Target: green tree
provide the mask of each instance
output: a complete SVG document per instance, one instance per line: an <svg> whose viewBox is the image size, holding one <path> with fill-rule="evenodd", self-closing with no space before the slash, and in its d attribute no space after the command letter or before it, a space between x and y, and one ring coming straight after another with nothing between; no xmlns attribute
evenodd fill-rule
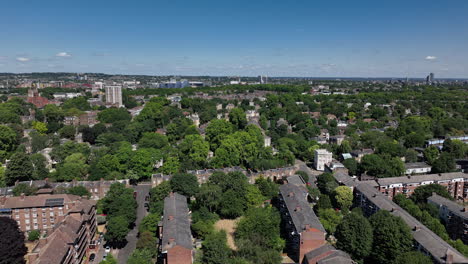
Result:
<svg viewBox="0 0 468 264"><path fill-rule="evenodd" d="M173 176L170 181L171 187L173 191L189 197L193 196L198 192L199 188L199 186L197 178L195 175L188 173L178 173L174 175Z"/></svg>
<svg viewBox="0 0 468 264"><path fill-rule="evenodd" d="M233 125L229 122L223 119L215 119L217 120L212 120L209 124L206 129L206 139L210 144L211 150L216 150L220 145L223 140L229 135L233 133Z"/></svg>
<svg viewBox="0 0 468 264"><path fill-rule="evenodd" d="M337 226L335 234L337 241L337 247L349 253L355 259L363 259L368 256L371 252L373 239L373 230L371 225L367 219L363 215L358 213L352 212L344 217L341 223Z"/></svg>
<svg viewBox="0 0 468 264"><path fill-rule="evenodd" d="M350 175L356 175L358 170L358 164L356 160L352 158L348 158L343 161L343 165L347 168Z"/></svg>
<svg viewBox="0 0 468 264"><path fill-rule="evenodd" d="M64 138L68 138L69 139L74 140L76 132L76 128L72 125L66 125L59 129L59 133L60 137Z"/></svg>
<svg viewBox="0 0 468 264"><path fill-rule="evenodd" d="M70 109L75 108L84 111L91 110L91 107L86 98L82 96L77 97L73 98L72 98L65 101L62 106L63 109Z"/></svg>
<svg viewBox="0 0 468 264"><path fill-rule="evenodd" d="M201 259L202 263L209 264L224 264L231 255L231 251L227 244L226 234L225 231L221 231L217 232L214 232L206 237L202 244L203 254Z"/></svg>
<svg viewBox="0 0 468 264"><path fill-rule="evenodd" d="M236 239L241 240L247 240L264 248L276 250L276 251L280 252L286 244L280 236L280 223L281 221L279 213L275 208L269 207L265 207L263 208L251 208L245 213L244 217L239 220L236 230Z"/></svg>
<svg viewBox="0 0 468 264"><path fill-rule="evenodd" d="M418 160L418 154L415 150L411 149L407 149L409 150L406 150L405 157L405 162L410 163L419 161Z"/></svg>
<svg viewBox="0 0 468 264"><path fill-rule="evenodd" d="M239 196L239 193L231 189L227 191L222 193L220 205L221 211L220 209L220 214L224 217L233 219L238 217L242 215L246 207L246 202L245 198Z"/></svg>
<svg viewBox="0 0 468 264"><path fill-rule="evenodd" d="M317 211L321 209L327 209L332 208L332 205L331 200L328 195L324 194L320 194L319 197L318 201L316 205L316 207Z"/></svg>
<svg viewBox="0 0 468 264"><path fill-rule="evenodd" d="M180 167L181 167L179 160L177 157L168 157L164 162L163 166L160 168L159 169L160 172L167 175L174 174L180 171Z"/></svg>
<svg viewBox="0 0 468 264"><path fill-rule="evenodd" d="M138 229L140 233L148 232L153 236L155 237L158 229L158 224L161 219L160 215L156 213L150 213L143 218L139 226L139 229Z"/></svg>
<svg viewBox="0 0 468 264"><path fill-rule="evenodd" d="M387 210L381 210L373 215L369 219L374 231L374 239L373 246L370 257L376 263L390 263L401 255L411 250L412 246L412 236L409 228L401 218L391 215Z"/></svg>
<svg viewBox="0 0 468 264"><path fill-rule="evenodd" d="M98 113L98 120L103 123L113 123L119 121L129 121L131 120L131 116L125 108L108 108Z"/></svg>
<svg viewBox="0 0 468 264"><path fill-rule="evenodd" d="M71 194L76 195L81 197L84 196L88 197L88 199L90 198L91 194L84 186L76 186L68 188L66 192L69 194Z"/></svg>
<svg viewBox="0 0 468 264"><path fill-rule="evenodd" d="M5 180L7 185L13 185L17 181L26 181L32 179L32 175L33 167L30 159L25 153L21 152L17 152L13 154L6 168L5 175Z"/></svg>
<svg viewBox="0 0 468 264"><path fill-rule="evenodd" d="M23 233L19 228L17 222L13 219L6 217L0 217L0 234L2 234L0 237L0 263L4 264L15 263L25 263L25 256L28 251L24 243L25 238Z"/></svg>
<svg viewBox="0 0 468 264"><path fill-rule="evenodd" d="M455 171L456 167L455 159L454 159L452 155L446 152L444 152L433 162L431 172L434 173L440 173L451 172Z"/></svg>
<svg viewBox="0 0 468 264"><path fill-rule="evenodd" d="M0 188L5 187L6 187L5 176L5 169L2 165L1 163L0 165Z"/></svg>
<svg viewBox="0 0 468 264"><path fill-rule="evenodd" d="M33 153L30 157L31 163L33 167L32 177L36 180L41 180L47 178L49 174L49 170L46 167L46 159L42 154L38 153L34 154Z"/></svg>
<svg viewBox="0 0 468 264"><path fill-rule="evenodd" d="M127 261L127 264L151 264L154 262L152 261L153 253L148 249L135 249L129 257Z"/></svg>
<svg viewBox="0 0 468 264"><path fill-rule="evenodd" d="M427 203L427 198L433 195L431 193L435 193L443 197L448 199L453 200L453 198L444 186L437 184L426 184L428 185L423 185L416 188L411 196L411 198L414 202L418 204L422 204Z"/></svg>
<svg viewBox="0 0 468 264"><path fill-rule="evenodd" d="M206 162L209 150L209 143L204 140L200 135L187 135L184 139L179 146L179 150L183 153L185 157L187 157L193 161L200 166L206 164Z"/></svg>
<svg viewBox="0 0 468 264"><path fill-rule="evenodd" d="M58 176L58 180L63 181L80 180L84 179L88 173L89 165L86 164L86 158L83 154L79 153L74 153L66 158L63 163L57 169Z"/></svg>
<svg viewBox="0 0 468 264"><path fill-rule="evenodd" d="M247 190L246 199L248 208L249 207L256 207L262 204L265 199L266 199L256 185L248 185Z"/></svg>
<svg viewBox="0 0 468 264"><path fill-rule="evenodd" d="M279 186L275 183L269 178L266 179L262 177L255 179L255 183L261 192L263 196L269 199L270 199L278 195L279 190Z"/></svg>
<svg viewBox="0 0 468 264"><path fill-rule="evenodd" d="M112 254L108 254L106 258L107 259L102 261L98 264L117 264L117 260L114 258Z"/></svg>
<svg viewBox="0 0 468 264"><path fill-rule="evenodd" d="M36 130L39 133L43 135L43 134L47 133L47 126L44 122L34 121L32 123L32 128Z"/></svg>
<svg viewBox="0 0 468 264"><path fill-rule="evenodd" d="M14 130L8 126L0 125L0 151L9 152L13 150L16 146L18 142L17 140L17 136Z"/></svg>
<svg viewBox="0 0 468 264"><path fill-rule="evenodd" d="M448 152L453 158L458 159L465 158L468 153L468 148L465 143L459 140L456 140L446 139L443 144L443 149L441 149L445 152Z"/></svg>
<svg viewBox="0 0 468 264"><path fill-rule="evenodd" d="M433 263L433 262L429 256L427 256L420 252L416 251L410 251L405 253L404 253L397 257L393 263L398 264L405 264L409 263L414 264L426 264Z"/></svg>
<svg viewBox="0 0 468 264"><path fill-rule="evenodd" d="M145 231L140 233L137 241L136 248L139 249L148 249L153 250L155 249L157 245L157 241L153 234L149 231Z"/></svg>
<svg viewBox="0 0 468 264"><path fill-rule="evenodd" d="M320 221L327 232L329 234L334 234L338 225L341 223L342 219L342 213L338 212L331 208L327 208L329 209L320 209L318 210L318 214Z"/></svg>
<svg viewBox="0 0 468 264"><path fill-rule="evenodd" d="M119 216L123 216L126 220L128 225L136 220L136 213L137 203L133 197L133 189L129 188L126 188L124 184L118 183L113 183L110 187L108 192L102 201L102 205L103 213L107 214L109 218L113 218Z"/></svg>
<svg viewBox="0 0 468 264"><path fill-rule="evenodd" d="M38 230L33 230L29 232L28 235L28 240L31 241L35 241L39 239L40 237L40 231Z"/></svg>
<svg viewBox="0 0 468 264"><path fill-rule="evenodd" d="M21 184L17 184L13 189L13 195L15 196L19 196L23 194L24 194L27 196L35 195L37 191L37 188L24 183L19 183Z"/></svg>
<svg viewBox="0 0 468 264"><path fill-rule="evenodd" d="M424 149L423 153L424 157L428 163L428 164L432 165L437 159L439 155L439 151L437 147L433 146L430 146L425 149Z"/></svg>
<svg viewBox="0 0 468 264"><path fill-rule="evenodd" d="M340 186L336 188L334 192L335 194L334 196L336 203L341 210L347 212L352 204L353 200L353 193L351 189L349 187L345 186Z"/></svg>
<svg viewBox="0 0 468 264"><path fill-rule="evenodd" d="M209 183L205 183L200 186L200 188L196 196L197 202L202 205L206 207L210 212L213 212L220 208L219 207L219 206L222 194L222 190L221 187L215 184Z"/></svg>
<svg viewBox="0 0 468 264"><path fill-rule="evenodd" d="M245 112L240 108L233 108L229 114L229 121L238 129L244 129L247 124L247 120Z"/></svg>
<svg viewBox="0 0 468 264"><path fill-rule="evenodd" d="M123 216L118 216L114 217L111 217L108 222L107 226L107 231L104 236L105 240L113 244L119 244L123 243L126 239L126 236L129 230L128 228L128 224L127 219Z"/></svg>
<svg viewBox="0 0 468 264"><path fill-rule="evenodd" d="M138 147L141 148L151 148L160 149L165 147L169 145L169 144L167 136L152 132L145 132L147 133L143 133L143 135L139 141L138 143Z"/></svg>
<svg viewBox="0 0 468 264"><path fill-rule="evenodd" d="M317 185L320 191L325 194L332 194L334 190L338 187L338 185L335 180L332 174L330 173L324 173L320 175L319 175L317 179Z"/></svg>

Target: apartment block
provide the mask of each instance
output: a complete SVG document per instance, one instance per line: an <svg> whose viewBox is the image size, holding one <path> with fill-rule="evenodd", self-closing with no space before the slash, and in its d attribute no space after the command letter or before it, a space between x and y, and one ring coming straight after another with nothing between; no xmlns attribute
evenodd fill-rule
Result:
<svg viewBox="0 0 468 264"><path fill-rule="evenodd" d="M439 216L444 222L449 235L453 240L460 239L466 244L468 243L468 212L467 208L455 202L445 198L433 193L433 195L428 198L428 203L435 205L439 210Z"/></svg>
<svg viewBox="0 0 468 264"><path fill-rule="evenodd" d="M429 165L423 162L417 162L413 163L405 163L405 173L406 175L419 174L426 174L431 172L432 167Z"/></svg>
<svg viewBox="0 0 468 264"><path fill-rule="evenodd" d="M377 190L371 185L366 182L357 182L354 187L355 197L355 205L361 208L366 216L370 216L380 210L386 210L395 216L401 217L404 222L411 228L411 233L413 237L415 248L425 254L431 256L431 257L435 263L445 263L449 264L456 263L468 263L468 258L467 258L421 223L407 212L392 201L388 197Z"/></svg>
<svg viewBox="0 0 468 264"><path fill-rule="evenodd" d="M468 190L468 173L454 172L452 173L433 174L421 175L405 176L399 177L381 178L371 181L380 192L391 198L398 194L404 194L408 196L412 194L417 187L429 184L438 184L446 187L454 199L463 199L467 198Z"/></svg>
<svg viewBox="0 0 468 264"><path fill-rule="evenodd" d="M112 106L118 107L122 107L123 106L122 99L122 87L118 85L108 85L110 86L105 86L106 104Z"/></svg>
<svg viewBox="0 0 468 264"><path fill-rule="evenodd" d="M85 200L78 196L66 194L57 194L55 195L45 194L43 195L11 197L0 197L0 216L6 216L16 220L21 231L26 232L33 230L49 231L53 229L55 225L63 221L66 216L75 210L81 203L85 203Z"/></svg>
<svg viewBox="0 0 468 264"><path fill-rule="evenodd" d="M280 203L279 208L282 218L283 227L288 235L286 243L286 248L291 258L298 263L302 263L305 255L309 252L320 247L326 243L325 236L326 236L326 232L318 218L313 211L307 200L308 195L307 190L303 187L302 187L289 183L280 186Z"/></svg>
<svg viewBox="0 0 468 264"><path fill-rule="evenodd" d="M191 230L191 221L186 197L177 193L170 193L170 195L164 199L164 208L162 224L159 228L160 240L160 251L163 257L163 264L189 264L193 263L194 251Z"/></svg>
<svg viewBox="0 0 468 264"><path fill-rule="evenodd" d="M325 165L331 163L332 161L332 153L328 151L325 149L318 149L314 151L314 165L316 170L323 171L325 170Z"/></svg>

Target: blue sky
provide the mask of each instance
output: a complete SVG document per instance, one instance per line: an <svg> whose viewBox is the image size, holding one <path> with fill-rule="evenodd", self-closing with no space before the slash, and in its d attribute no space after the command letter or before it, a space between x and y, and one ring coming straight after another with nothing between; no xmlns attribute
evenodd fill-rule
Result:
<svg viewBox="0 0 468 264"><path fill-rule="evenodd" d="M190 1L170 0L96 1L15 0L2 3L0 21L0 72L64 71L162 75L231 75L254 76L265 74L270 76L353 77L424 77L431 71L438 77L468 78L468 0L430 1L409 0L377 1L344 1L292 0L288 1L238 0L213 1L209 0Z"/></svg>

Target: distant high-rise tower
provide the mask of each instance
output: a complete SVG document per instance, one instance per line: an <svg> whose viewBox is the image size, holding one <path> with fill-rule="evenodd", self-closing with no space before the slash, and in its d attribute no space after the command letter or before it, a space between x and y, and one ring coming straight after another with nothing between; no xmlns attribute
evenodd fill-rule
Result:
<svg viewBox="0 0 468 264"><path fill-rule="evenodd" d="M434 73L430 73L426 78L426 82L429 86L430 85L434 83Z"/></svg>
<svg viewBox="0 0 468 264"><path fill-rule="evenodd" d="M262 84L266 84L267 82L267 76L259 76L259 82Z"/></svg>
<svg viewBox="0 0 468 264"><path fill-rule="evenodd" d="M121 107L123 106L122 99L122 93L121 86L115 85L111 86L105 86L106 98L106 104L112 105L117 107Z"/></svg>

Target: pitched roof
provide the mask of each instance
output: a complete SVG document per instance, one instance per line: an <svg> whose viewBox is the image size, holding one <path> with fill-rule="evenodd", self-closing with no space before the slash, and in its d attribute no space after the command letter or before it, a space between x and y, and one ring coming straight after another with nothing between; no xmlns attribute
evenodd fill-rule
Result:
<svg viewBox="0 0 468 264"><path fill-rule="evenodd" d="M163 231L162 243L163 251L165 251L177 245L181 246L188 249L193 249L192 241L192 237L191 233L190 224L189 211L186 197L177 193L172 193L164 199Z"/></svg>
<svg viewBox="0 0 468 264"><path fill-rule="evenodd" d="M282 196L288 210L297 232L301 232L306 229L307 224L310 228L314 228L321 231L321 232L326 233L324 228L315 214L307 201L307 192L305 188L297 186L293 184L288 183L280 186L280 192Z"/></svg>
<svg viewBox="0 0 468 264"><path fill-rule="evenodd" d="M388 186L392 184L403 184L418 183L427 181L431 181L435 183L442 181L467 178L468 174L460 172L451 172L453 173L432 174L422 175L406 176L398 177L380 178L376 179L377 183L381 186Z"/></svg>
<svg viewBox="0 0 468 264"><path fill-rule="evenodd" d="M12 208L10 209L23 208L46 207L51 206L62 206L73 201L79 200L79 196L67 194L56 194L54 195L42 195L18 197L7 197L4 204L0 206L0 208Z"/></svg>
<svg viewBox="0 0 468 264"><path fill-rule="evenodd" d="M446 206L449 211L458 216L464 219L468 219L468 211L465 211L465 207L462 206L455 202L438 195L435 193L433 193L432 196L428 197L428 202L431 202L440 206Z"/></svg>
<svg viewBox="0 0 468 264"><path fill-rule="evenodd" d="M420 245L439 263L445 263L448 251L453 257L453 263L468 263L468 258L465 257L454 248L421 223L407 212L383 194L370 185L365 183L358 183L355 188L367 198L371 202L381 210L386 210L395 216L401 217L406 224L411 228L411 232L415 241Z"/></svg>

